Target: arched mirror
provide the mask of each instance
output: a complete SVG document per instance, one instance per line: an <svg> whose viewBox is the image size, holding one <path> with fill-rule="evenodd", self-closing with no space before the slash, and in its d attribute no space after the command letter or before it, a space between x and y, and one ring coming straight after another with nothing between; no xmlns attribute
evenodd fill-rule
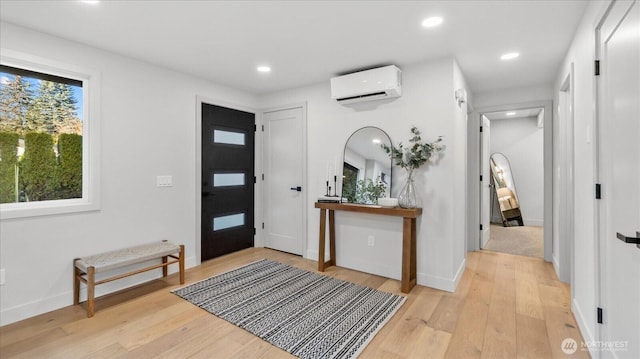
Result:
<svg viewBox="0 0 640 359"><path fill-rule="evenodd" d="M504 226L508 226L511 221L517 221L520 226L524 226L520 206L509 160L503 153L495 153L490 156L490 161L493 189L492 213L499 212L499 216L500 220Z"/></svg>
<svg viewBox="0 0 640 359"><path fill-rule="evenodd" d="M391 141L388 135L382 130L376 127L364 127L354 132L345 144L342 183L342 196L348 203L371 204L377 204L377 199L383 197L389 197L391 185L391 169L392 165L390 157L382 149L381 144L384 143L391 147Z"/></svg>

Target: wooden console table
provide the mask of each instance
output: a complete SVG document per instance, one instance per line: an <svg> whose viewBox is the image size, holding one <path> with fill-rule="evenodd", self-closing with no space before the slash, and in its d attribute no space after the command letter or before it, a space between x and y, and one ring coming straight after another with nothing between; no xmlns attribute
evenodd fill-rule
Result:
<svg viewBox="0 0 640 359"><path fill-rule="evenodd" d="M422 208L406 209L397 207L393 208L385 208L380 206L338 203L320 203L316 202L314 207L320 209L319 247L318 256L318 271L323 272L327 266L336 265L335 244L335 211L344 211L403 217L402 273L401 290L404 293L409 293L416 284L416 219L422 212ZM329 217L329 245L330 259L325 262L326 213L328 209Z"/></svg>

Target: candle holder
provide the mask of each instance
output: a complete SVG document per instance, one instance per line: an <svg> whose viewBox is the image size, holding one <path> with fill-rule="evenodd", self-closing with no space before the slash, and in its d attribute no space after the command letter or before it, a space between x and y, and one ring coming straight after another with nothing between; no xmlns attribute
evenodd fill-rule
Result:
<svg viewBox="0 0 640 359"><path fill-rule="evenodd" d="M334 195L331 197L338 197L337 192L337 177L338 176L334 175Z"/></svg>
<svg viewBox="0 0 640 359"><path fill-rule="evenodd" d="M329 182L327 179L326 184L326 196L330 196L331 187L329 186Z"/></svg>

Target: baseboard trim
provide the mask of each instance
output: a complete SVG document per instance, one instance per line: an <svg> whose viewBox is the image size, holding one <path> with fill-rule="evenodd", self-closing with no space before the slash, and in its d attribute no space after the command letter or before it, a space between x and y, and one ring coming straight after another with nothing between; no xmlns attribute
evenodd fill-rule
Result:
<svg viewBox="0 0 640 359"><path fill-rule="evenodd" d="M65 307L73 305L73 291L69 290L64 292L11 307L0 310L0 326L11 324L26 319ZM135 286L143 284L151 280L157 279L162 277L162 273L158 273L152 277L142 277L138 280L133 282L121 282L124 284L118 285L118 281L113 282L112 285L106 284L100 286L96 286L96 298ZM190 257L185 260L185 269L191 268L196 265L196 257ZM80 297L81 302L86 300L86 287L81 284ZM170 266L168 272L170 274L179 272L177 266ZM69 274L69 281L71 284L72 274Z"/></svg>
<svg viewBox="0 0 640 359"><path fill-rule="evenodd" d="M417 273L417 284L433 288L450 292L455 292L458 284L463 274L466 267L466 257L461 263L454 277L452 278L448 278L422 273Z"/></svg>
<svg viewBox="0 0 640 359"><path fill-rule="evenodd" d="M25 303L9 308L3 309L0 313L0 326L3 326L58 309L68 306L73 304L73 295L72 291L67 291L67 292L41 299Z"/></svg>
<svg viewBox="0 0 640 359"><path fill-rule="evenodd" d="M552 253L552 263L556 274L560 279L560 275L559 262L557 256L556 257L555 253Z"/></svg>
<svg viewBox="0 0 640 359"><path fill-rule="evenodd" d="M310 249L307 249L306 253L304 257L306 259L314 260L317 261L318 257L318 252Z"/></svg>
<svg viewBox="0 0 640 359"><path fill-rule="evenodd" d="M526 226L543 226L544 224L544 220L540 219L523 218L523 221Z"/></svg>
<svg viewBox="0 0 640 359"><path fill-rule="evenodd" d="M589 327L586 323L586 321L582 311L578 303L575 299L571 300L572 305L571 309L578 325L578 329L579 329L585 342L592 343L596 342L596 338L593 335ZM590 350L590 354L592 358L597 358L599 353L595 353ZM593 346L593 347L595 351L595 346Z"/></svg>
<svg viewBox="0 0 640 359"><path fill-rule="evenodd" d="M482 244L481 249L484 248L485 248L486 244L490 239L490 226L486 227L488 228L483 229L483 231L481 235L482 240Z"/></svg>
<svg viewBox="0 0 640 359"><path fill-rule="evenodd" d="M466 267L466 257L461 263L454 277L452 278L448 278L432 275L425 273L417 273L417 284L420 285L429 287L450 292L454 292L463 274ZM305 258L312 260L317 260L318 255L316 251L311 250L307 250Z"/></svg>

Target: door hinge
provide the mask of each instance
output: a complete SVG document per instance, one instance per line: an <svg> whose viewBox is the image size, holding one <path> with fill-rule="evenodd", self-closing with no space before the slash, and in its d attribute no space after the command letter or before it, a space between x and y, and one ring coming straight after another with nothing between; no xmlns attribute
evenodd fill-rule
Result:
<svg viewBox="0 0 640 359"><path fill-rule="evenodd" d="M482 183L483 179L483 177L481 174L480 176L480 180Z"/></svg>
<svg viewBox="0 0 640 359"><path fill-rule="evenodd" d="M599 76L600 74L600 60L595 60L594 69L594 74L595 76Z"/></svg>
<svg viewBox="0 0 640 359"><path fill-rule="evenodd" d="M254 176L254 185L257 181L257 178L258 177Z"/></svg>
<svg viewBox="0 0 640 359"><path fill-rule="evenodd" d="M262 125L261 128L262 132L264 132L264 125Z"/></svg>
<svg viewBox="0 0 640 359"><path fill-rule="evenodd" d="M265 178L265 177L264 173L263 172L261 179L262 177L263 182Z"/></svg>
<svg viewBox="0 0 640 359"><path fill-rule="evenodd" d="M483 226L481 223L480 226L479 225L481 232L483 230Z"/></svg>
<svg viewBox="0 0 640 359"><path fill-rule="evenodd" d="M483 130L483 126L480 126L480 131L482 134Z"/></svg>
<svg viewBox="0 0 640 359"><path fill-rule="evenodd" d="M597 310L597 323L599 324L603 324L603 309L600 307L598 307Z"/></svg>
<svg viewBox="0 0 640 359"><path fill-rule="evenodd" d="M595 185L595 199L601 199L601 184L597 183Z"/></svg>
<svg viewBox="0 0 640 359"><path fill-rule="evenodd" d="M265 227L265 223L263 221L262 223L262 229L266 228Z"/></svg>
<svg viewBox="0 0 640 359"><path fill-rule="evenodd" d="M257 130L257 125L254 124L254 132L258 131Z"/></svg>
<svg viewBox="0 0 640 359"><path fill-rule="evenodd" d="M256 235L256 229L254 226L254 229L253 234Z"/></svg>

